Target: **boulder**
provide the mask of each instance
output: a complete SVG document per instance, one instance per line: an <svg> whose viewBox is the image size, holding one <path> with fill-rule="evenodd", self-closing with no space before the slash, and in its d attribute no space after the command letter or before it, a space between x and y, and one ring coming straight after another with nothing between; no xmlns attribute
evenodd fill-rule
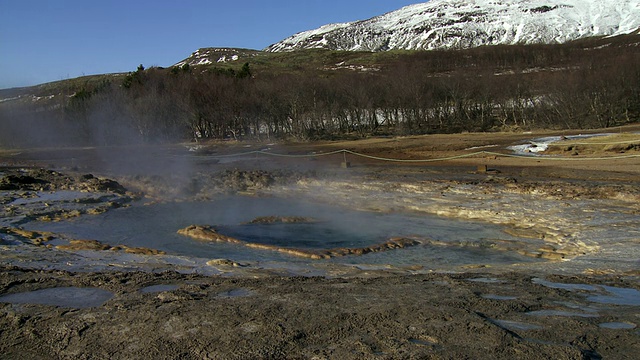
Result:
<svg viewBox="0 0 640 360"><path fill-rule="evenodd" d="M111 249L111 245L104 244L96 240L70 240L69 244L65 245L57 245L55 249L76 251L81 250L107 250Z"/></svg>
<svg viewBox="0 0 640 360"><path fill-rule="evenodd" d="M191 225L187 227L179 230L178 229L177 233L183 235L199 240L214 242L232 243L236 243L240 244L244 242L235 238L223 235L218 233L215 229L210 226L206 225Z"/></svg>

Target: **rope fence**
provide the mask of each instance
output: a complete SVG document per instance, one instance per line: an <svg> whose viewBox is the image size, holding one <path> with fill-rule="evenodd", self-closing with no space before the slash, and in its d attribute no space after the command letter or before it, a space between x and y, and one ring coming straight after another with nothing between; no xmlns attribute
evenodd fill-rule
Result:
<svg viewBox="0 0 640 360"><path fill-rule="evenodd" d="M538 155L530 155L510 154L488 151L481 151L446 157L423 159L403 159L391 158L369 155L346 149L342 149L323 153L301 154L286 154L274 153L262 150L257 150L239 153L222 155L211 155L206 158L220 159L256 155L261 155L285 158L311 158L342 154L346 157L347 154L364 158L381 161L403 163L422 163L446 161L467 158L490 155L490 156L514 158L541 161L586 161L609 160L640 158L640 154L634 154L600 157L573 157L569 158Z"/></svg>

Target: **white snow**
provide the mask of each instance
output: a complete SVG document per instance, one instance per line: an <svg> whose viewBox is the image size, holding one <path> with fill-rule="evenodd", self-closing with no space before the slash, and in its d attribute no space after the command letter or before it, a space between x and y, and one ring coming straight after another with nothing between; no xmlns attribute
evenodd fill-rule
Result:
<svg viewBox="0 0 640 360"><path fill-rule="evenodd" d="M228 55L223 55L216 61L219 63L221 62L236 61L240 58L239 57L238 55L226 56Z"/></svg>
<svg viewBox="0 0 640 360"><path fill-rule="evenodd" d="M196 64L197 65L207 65L213 63L207 58L203 58L199 60Z"/></svg>
<svg viewBox="0 0 640 360"><path fill-rule="evenodd" d="M550 145L556 142L563 140L574 140L585 139L595 137L605 136L612 135L609 133L602 133L600 134L577 135L567 136L555 136L539 138L531 140L524 144L516 145L508 147L508 149L519 155L536 155L541 153L547 150Z"/></svg>
<svg viewBox="0 0 640 360"><path fill-rule="evenodd" d="M237 49L221 48L206 48L204 49L200 49L192 53L190 57L172 66L181 68L185 63L193 66L204 65L208 65L213 64L213 58L218 63L222 63L234 61L238 61L242 52Z"/></svg>
<svg viewBox="0 0 640 360"><path fill-rule="evenodd" d="M15 96L17 97L6 98L0 99L0 103L10 101L17 100L21 98L23 96Z"/></svg>
<svg viewBox="0 0 640 360"><path fill-rule="evenodd" d="M40 96L32 95L32 102L36 102L44 99L45 100L50 100L54 98L55 96L56 95ZM75 93L74 94L75 96Z"/></svg>
<svg viewBox="0 0 640 360"><path fill-rule="evenodd" d="M289 51L301 48L329 47L344 50L416 49L461 48L485 45L529 43L561 43L588 36L612 36L632 33L640 28L640 0L476 0L472 1L450 0L433 0L428 2L408 6L367 20L325 25L317 29L301 32L268 47L266 51Z"/></svg>

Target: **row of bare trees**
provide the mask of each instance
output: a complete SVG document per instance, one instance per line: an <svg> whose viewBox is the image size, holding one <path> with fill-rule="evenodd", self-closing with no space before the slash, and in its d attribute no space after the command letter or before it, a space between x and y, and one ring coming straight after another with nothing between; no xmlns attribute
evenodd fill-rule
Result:
<svg viewBox="0 0 640 360"><path fill-rule="evenodd" d="M636 121L640 115L640 52L634 47L616 46L613 50L577 46L513 47L490 47L468 51L409 53L386 62L375 71L329 70L310 69L287 73L264 70L247 75L249 68L245 63L240 77L233 72L144 68L140 67L126 78L126 87L121 81L106 83L95 89L78 92L62 106L39 115L25 111L2 112L5 135L16 132L16 115L25 123L47 123L58 136L57 141L106 145L137 142L171 141L231 138L290 138L298 140L391 134L399 135L538 128L591 128L608 127Z"/></svg>

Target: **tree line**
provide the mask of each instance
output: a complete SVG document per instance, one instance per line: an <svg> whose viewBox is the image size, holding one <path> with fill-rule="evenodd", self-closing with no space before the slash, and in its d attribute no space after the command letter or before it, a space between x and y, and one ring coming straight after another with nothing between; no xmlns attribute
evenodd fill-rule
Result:
<svg viewBox="0 0 640 360"><path fill-rule="evenodd" d="M202 68L185 66L169 69L140 67L124 77L79 90L55 106L44 109L3 107L0 113L0 142L18 144L22 142L111 145L147 142L203 141L209 139L278 139L309 140L382 135L405 135L475 131L498 131L535 128L574 129L610 127L637 121L640 115L640 52L633 46L615 45L600 47L587 43L569 45L499 46L453 51L412 52L370 56L375 60L356 69L327 69L311 67L298 71L271 71L268 66L254 67L247 62L238 69Z"/></svg>

